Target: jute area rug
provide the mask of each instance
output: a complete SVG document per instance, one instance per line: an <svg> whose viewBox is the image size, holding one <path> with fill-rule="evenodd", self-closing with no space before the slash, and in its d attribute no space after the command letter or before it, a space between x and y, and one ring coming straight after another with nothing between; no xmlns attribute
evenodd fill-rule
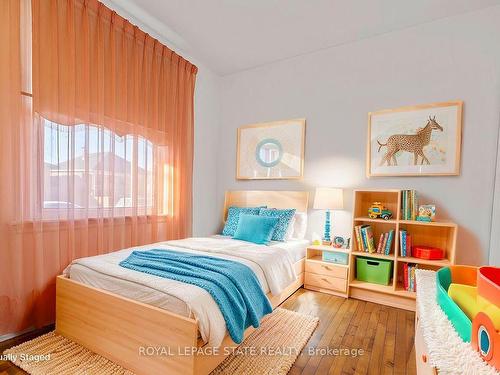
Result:
<svg viewBox="0 0 500 375"><path fill-rule="evenodd" d="M211 375L259 375L263 374L276 375L287 374L303 348L318 325L318 318L283 309L277 308L274 312L264 318L260 328L256 330L213 371ZM12 362L30 374L35 375L65 375L69 374L82 375L133 375L133 373L99 355L92 352L80 345L53 332L44 335L5 351L3 355L10 355Z"/></svg>

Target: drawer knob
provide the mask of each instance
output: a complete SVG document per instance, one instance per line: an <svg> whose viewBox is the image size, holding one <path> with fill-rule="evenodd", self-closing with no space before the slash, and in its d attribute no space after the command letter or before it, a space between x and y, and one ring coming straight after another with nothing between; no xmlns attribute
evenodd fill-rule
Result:
<svg viewBox="0 0 500 375"><path fill-rule="evenodd" d="M427 363L427 356L424 354L422 354L422 361L425 363Z"/></svg>
<svg viewBox="0 0 500 375"><path fill-rule="evenodd" d="M324 278L322 278L323 281L328 282L329 282L328 279Z"/></svg>

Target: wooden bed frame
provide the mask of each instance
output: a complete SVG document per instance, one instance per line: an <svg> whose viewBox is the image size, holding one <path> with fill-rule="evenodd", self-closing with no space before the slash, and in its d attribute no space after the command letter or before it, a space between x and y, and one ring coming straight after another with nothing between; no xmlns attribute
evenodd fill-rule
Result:
<svg viewBox="0 0 500 375"><path fill-rule="evenodd" d="M198 323L195 319L177 315L166 310L145 304L59 276L56 283L56 332L69 338L89 349L138 374L208 374L219 365L237 344L227 335L219 349L208 348L199 337ZM295 208L299 211L307 211L309 193L292 191L227 191L224 209L224 218L230 205L246 206L265 205L278 208ZM278 296L268 295L273 307L276 307L303 285L304 275L304 258L294 264L299 278ZM253 331L254 327L249 327L245 332L245 338Z"/></svg>

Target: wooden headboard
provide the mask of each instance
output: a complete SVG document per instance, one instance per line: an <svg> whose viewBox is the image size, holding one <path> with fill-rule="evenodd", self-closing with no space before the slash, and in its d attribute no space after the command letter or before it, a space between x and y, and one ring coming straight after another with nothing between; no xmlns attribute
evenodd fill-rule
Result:
<svg viewBox="0 0 500 375"><path fill-rule="evenodd" d="M225 221L227 216L227 211L230 206L249 207L253 207L261 205L266 205L271 208L294 208L298 211L307 212L308 204L309 192L305 191L226 191L223 215L223 221Z"/></svg>

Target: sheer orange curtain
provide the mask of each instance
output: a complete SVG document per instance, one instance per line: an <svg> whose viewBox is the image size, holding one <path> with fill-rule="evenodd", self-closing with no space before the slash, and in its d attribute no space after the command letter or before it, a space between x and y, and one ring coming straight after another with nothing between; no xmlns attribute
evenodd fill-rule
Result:
<svg viewBox="0 0 500 375"><path fill-rule="evenodd" d="M0 335L50 323L54 318L55 277L74 259L157 241L189 236L191 232L193 143L193 98L197 68L96 0L1 0L1 109L0 192L4 206L0 211L0 234L5 245L0 248L1 327Z"/></svg>

